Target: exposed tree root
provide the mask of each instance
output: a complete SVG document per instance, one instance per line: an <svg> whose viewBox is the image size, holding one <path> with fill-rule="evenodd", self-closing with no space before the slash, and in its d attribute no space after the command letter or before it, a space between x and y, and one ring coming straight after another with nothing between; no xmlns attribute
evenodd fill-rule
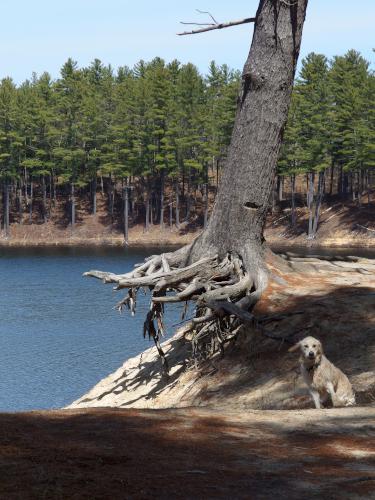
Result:
<svg viewBox="0 0 375 500"><path fill-rule="evenodd" d="M242 324L254 324L254 317L250 312L259 298L265 286L265 279L260 280L246 269L241 256L228 253L221 259L217 255L205 257L187 265L189 261L190 245L175 252L152 256L146 259L144 263L138 265L130 272L118 275L114 273L92 270L83 275L100 279L105 283L115 283L114 290L128 289L127 295L114 307L121 312L126 306L134 316L136 308L136 300L138 289L149 289L151 293L151 305L144 322L144 335L153 339L161 357L164 371L168 373L168 364L160 344L160 338L164 335L163 316L165 303L194 301L196 305L195 317L189 320L181 329L192 341L193 358L196 363L218 352L224 353L224 345L234 339ZM183 317L187 313L185 307Z"/></svg>

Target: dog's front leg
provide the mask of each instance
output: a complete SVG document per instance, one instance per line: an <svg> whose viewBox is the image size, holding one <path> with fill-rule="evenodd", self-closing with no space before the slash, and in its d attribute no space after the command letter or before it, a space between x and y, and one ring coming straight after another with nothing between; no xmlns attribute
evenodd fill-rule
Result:
<svg viewBox="0 0 375 500"><path fill-rule="evenodd" d="M320 409L321 407L320 397L319 392L312 390L310 390L310 393L313 399L316 409Z"/></svg>
<svg viewBox="0 0 375 500"><path fill-rule="evenodd" d="M333 382L328 382L326 388L331 398L333 406L338 406L337 401L337 399L333 384L331 383Z"/></svg>

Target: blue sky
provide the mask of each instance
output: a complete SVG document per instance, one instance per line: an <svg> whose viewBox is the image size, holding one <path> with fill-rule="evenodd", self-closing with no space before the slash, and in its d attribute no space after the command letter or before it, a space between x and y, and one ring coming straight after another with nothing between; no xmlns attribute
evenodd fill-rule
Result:
<svg viewBox="0 0 375 500"><path fill-rule="evenodd" d="M177 37L175 33L181 30L180 21L203 21L205 17L195 12L196 8L211 11L220 22L253 15L256 11L258 0L199 0L180 2L173 0L159 0L155 2L144 0L129 1L125 0L8 0L2 2L0 36L0 78L11 75L17 83L31 76L32 71L39 73L48 70L54 78L58 76L60 67L68 57L73 57L82 66L97 58L116 67L125 64L131 66L140 59L149 60L158 55L168 61L176 58L182 62L190 61L196 64L202 72L206 71L209 61L213 59L220 63L226 63L233 68L242 68L249 48L252 31L251 24L200 35ZM302 57L311 51L323 53L329 57L344 53L351 48L359 50L368 60L373 61L375 6L375 0L310 0L305 27L301 52Z"/></svg>

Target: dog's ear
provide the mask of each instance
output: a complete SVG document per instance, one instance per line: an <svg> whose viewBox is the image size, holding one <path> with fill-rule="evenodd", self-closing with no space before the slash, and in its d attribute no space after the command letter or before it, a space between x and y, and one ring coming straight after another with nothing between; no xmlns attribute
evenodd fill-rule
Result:
<svg viewBox="0 0 375 500"><path fill-rule="evenodd" d="M319 342L318 347L318 351L317 353L319 357L319 361L320 360L323 354L323 350L321 342Z"/></svg>
<svg viewBox="0 0 375 500"><path fill-rule="evenodd" d="M300 342L297 343L293 346L288 349L288 352L293 352L297 351L300 347Z"/></svg>

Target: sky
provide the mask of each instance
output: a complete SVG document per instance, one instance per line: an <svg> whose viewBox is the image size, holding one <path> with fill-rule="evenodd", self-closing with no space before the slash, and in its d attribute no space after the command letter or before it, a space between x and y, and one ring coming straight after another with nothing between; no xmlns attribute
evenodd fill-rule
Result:
<svg viewBox="0 0 375 500"><path fill-rule="evenodd" d="M235 69L242 69L249 49L252 33L252 25L244 25L193 36L179 37L175 34L185 28L178 21L194 21L203 22L208 18L196 12L195 8L210 11L220 23L254 15L258 4L258 0L189 0L181 2L174 0L159 0L155 2L148 0L3 0L1 8L0 43L0 78L10 76L19 84L34 72L40 74L46 70L56 79L64 62L71 56L81 66L87 65L95 58L116 68L122 65L131 66L140 59L149 60L158 55L168 61L176 59L184 63L189 61L197 65L201 72L205 73L211 60L226 64ZM304 29L300 60L310 52L322 53L329 57L343 54L351 48L358 50L369 61L374 62L375 0L310 0Z"/></svg>

